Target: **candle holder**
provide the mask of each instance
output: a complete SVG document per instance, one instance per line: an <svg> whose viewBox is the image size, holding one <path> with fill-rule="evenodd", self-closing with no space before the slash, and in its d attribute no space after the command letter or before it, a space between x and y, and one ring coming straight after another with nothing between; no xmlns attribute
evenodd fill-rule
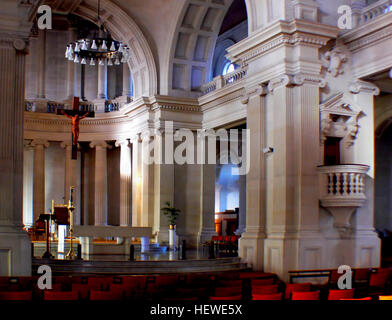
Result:
<svg viewBox="0 0 392 320"><path fill-rule="evenodd" d="M70 260L74 260L76 257L75 253L73 249L73 212L75 208L74 209L73 200L73 195L74 187L71 187L70 190L70 199L68 203L68 208L70 223L69 221L70 231L70 248L66 256L65 255L65 259Z"/></svg>

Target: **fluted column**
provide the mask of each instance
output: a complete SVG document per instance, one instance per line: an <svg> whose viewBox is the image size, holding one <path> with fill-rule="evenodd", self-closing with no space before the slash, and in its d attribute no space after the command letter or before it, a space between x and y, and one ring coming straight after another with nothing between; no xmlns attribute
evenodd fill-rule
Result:
<svg viewBox="0 0 392 320"><path fill-rule="evenodd" d="M33 186L33 222L34 224L39 217L39 215L45 213L45 148L49 147L49 144L47 140L36 139L31 142L31 146L34 147L34 163Z"/></svg>
<svg viewBox="0 0 392 320"><path fill-rule="evenodd" d="M98 86L97 99L106 99L106 86L107 72L107 68L106 61L104 65L98 65Z"/></svg>
<svg viewBox="0 0 392 320"><path fill-rule="evenodd" d="M204 243L206 241L211 240L212 236L216 235L215 220L215 194L216 164L208 164L208 146L207 140L208 134L204 132L200 132L198 135L199 142L201 147L201 155L199 161L201 164L201 178L200 191L201 195L200 218L200 226L198 236L198 244ZM217 142L213 140L215 144Z"/></svg>
<svg viewBox="0 0 392 320"><path fill-rule="evenodd" d="M70 188L75 187L76 189L77 183L77 160L72 160L72 141L65 141L61 143L61 147L65 150L65 168L64 191L64 199L67 204L70 199ZM73 215L74 219L73 223L78 224L80 220L79 215L80 211L79 210L80 202L78 197L80 190L75 190L73 197L73 201L75 205L75 210Z"/></svg>
<svg viewBox="0 0 392 320"><path fill-rule="evenodd" d="M94 198L94 206L95 214L94 225L99 226L107 225L107 207L108 209L107 200L107 150L108 146L105 141L94 141L90 143L90 147L95 149L95 175Z"/></svg>
<svg viewBox="0 0 392 320"><path fill-rule="evenodd" d="M242 161L249 161L250 170L246 178L246 231L243 233L239 243L239 254L241 258L256 270L262 270L264 262L264 252L263 248L265 236L266 212L266 166L262 151L266 146L266 99L267 89L261 85L249 91L252 92L247 95L243 102L247 107L247 125L250 135L247 141L247 150L242 150L244 156Z"/></svg>
<svg viewBox="0 0 392 320"><path fill-rule="evenodd" d="M141 140L140 135L136 135L131 139L132 147L132 226L141 226Z"/></svg>
<svg viewBox="0 0 392 320"><path fill-rule="evenodd" d="M132 192L132 165L131 150L129 140L121 140L116 142L116 147L120 146L120 226L131 226L131 214Z"/></svg>
<svg viewBox="0 0 392 320"><path fill-rule="evenodd" d="M128 97L131 95L130 84L130 72L129 67L127 63L124 63L123 66L123 85L122 96Z"/></svg>
<svg viewBox="0 0 392 320"><path fill-rule="evenodd" d="M140 166L141 174L141 226L145 227L149 226L152 227L154 222L154 165L152 161L152 155L150 146L153 147L154 141L148 131L142 136L141 153L141 168Z"/></svg>
<svg viewBox="0 0 392 320"><path fill-rule="evenodd" d="M25 73L25 59L27 51L27 42L32 25L29 21L29 17L34 10L32 3L22 4L18 1L1 1L3 15L0 24L0 110L1 114L0 119L0 237L0 276L31 276L31 244L26 232L22 231L23 223L23 175L24 111Z"/></svg>

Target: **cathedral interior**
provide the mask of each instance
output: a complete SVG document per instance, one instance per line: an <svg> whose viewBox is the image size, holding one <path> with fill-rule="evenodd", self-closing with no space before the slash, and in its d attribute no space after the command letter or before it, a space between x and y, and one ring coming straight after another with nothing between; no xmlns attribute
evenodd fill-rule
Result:
<svg viewBox="0 0 392 320"><path fill-rule="evenodd" d="M0 127L0 300L17 299L71 299L93 300L128 299L202 297L212 300L297 300L317 300L331 297L366 299L392 295L392 1L386 0L67 0L0 0L2 16L0 23ZM335 293L340 266L352 268L354 288ZM55 279L53 290L37 290L35 283L43 265L48 266Z"/></svg>

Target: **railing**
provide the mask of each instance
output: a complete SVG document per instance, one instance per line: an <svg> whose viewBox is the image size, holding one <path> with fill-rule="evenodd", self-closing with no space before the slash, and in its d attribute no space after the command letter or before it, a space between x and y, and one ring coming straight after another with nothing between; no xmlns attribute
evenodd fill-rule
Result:
<svg viewBox="0 0 392 320"><path fill-rule="evenodd" d="M323 176L324 184L322 192L322 198L337 199L348 199L352 198L365 199L365 192L364 177L369 168L368 166L362 165L337 165L335 166L325 166L319 167L319 171Z"/></svg>
<svg viewBox="0 0 392 320"><path fill-rule="evenodd" d="M364 8L360 14L358 18L358 25L362 25L370 21L375 19L376 17L392 12L392 1L390 0L381 0L377 2Z"/></svg>
<svg viewBox="0 0 392 320"><path fill-rule="evenodd" d="M225 75L226 76L221 76L221 75L216 77L210 82L204 85L203 85L201 90L203 95L207 94L214 91L233 84L238 82L245 78L247 74L247 67L241 67L232 72Z"/></svg>
<svg viewBox="0 0 392 320"><path fill-rule="evenodd" d="M119 109L132 100L130 99L124 99L120 97L112 100L100 101L97 102L81 101L79 105L79 110L89 112L104 112L106 113L121 110ZM58 109L71 109L73 105L69 102L59 102L44 100L25 100L25 111L29 112L46 113L52 113L56 114Z"/></svg>

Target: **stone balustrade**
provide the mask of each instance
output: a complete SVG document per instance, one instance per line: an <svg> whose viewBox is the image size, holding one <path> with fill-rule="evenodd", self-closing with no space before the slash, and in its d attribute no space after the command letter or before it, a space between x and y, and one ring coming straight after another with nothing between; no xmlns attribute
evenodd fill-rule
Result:
<svg viewBox="0 0 392 320"><path fill-rule="evenodd" d="M389 0L380 0L362 9L361 13L359 15L357 23L358 26L369 22L382 15L392 12L392 2Z"/></svg>
<svg viewBox="0 0 392 320"><path fill-rule="evenodd" d="M368 171L369 167L364 165L337 165L335 166L325 166L319 167L319 171L322 176L323 183L321 193L322 199L330 201L351 200L357 199L362 200L366 199L365 195L364 176L367 171Z"/></svg>
<svg viewBox="0 0 392 320"><path fill-rule="evenodd" d="M122 107L131 102L131 99L124 99L121 97L110 100L94 101L81 101L80 104L79 110L83 111L98 112L108 112L119 111ZM57 109L72 109L72 102L70 101L59 102L42 99L38 99L34 100L25 100L25 111L29 112L46 113L57 113Z"/></svg>
<svg viewBox="0 0 392 320"><path fill-rule="evenodd" d="M216 77L210 82L206 84L203 85L201 90L203 94L204 95L227 86L232 85L242 80L246 77L247 73L247 67L241 67L232 72L225 75L224 76L220 75Z"/></svg>
<svg viewBox="0 0 392 320"><path fill-rule="evenodd" d="M334 225L339 229L347 229L350 225L349 220L353 212L358 208L362 207L366 201L365 189L365 185L364 181L366 172L369 170L369 166L363 165L354 165L344 164L346 165L325 166L321 166L318 168L320 175L320 200L321 206L327 209L334 217Z"/></svg>

